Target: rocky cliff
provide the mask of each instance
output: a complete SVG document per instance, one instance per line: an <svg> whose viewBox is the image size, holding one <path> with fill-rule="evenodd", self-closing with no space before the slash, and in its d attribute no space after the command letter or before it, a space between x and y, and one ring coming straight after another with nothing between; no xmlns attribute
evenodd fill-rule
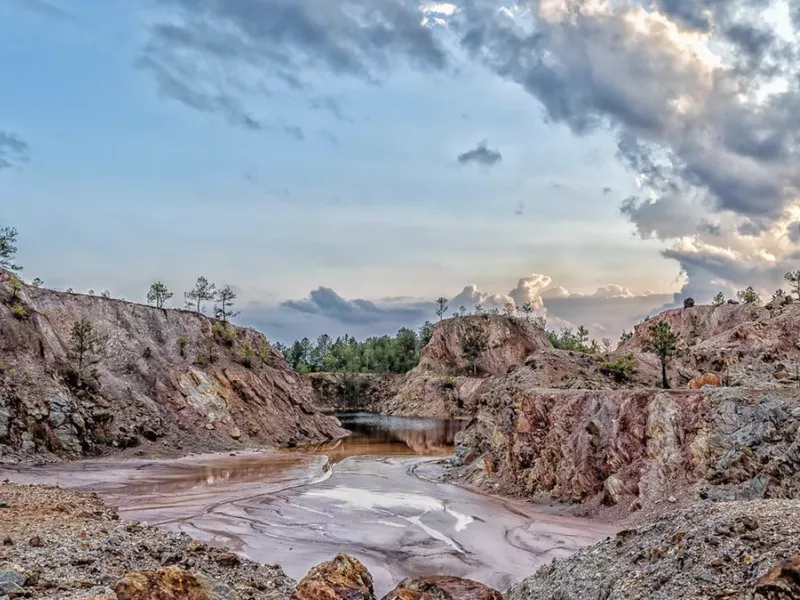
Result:
<svg viewBox="0 0 800 600"><path fill-rule="evenodd" d="M641 507L673 499L713 498L718 499L797 498L800 493L796 471L800 466L800 391L794 370L799 358L800 305L789 305L774 310L741 305L724 305L719 307L701 306L667 311L637 326L633 337L611 353L588 354L545 348L534 351L506 375L485 378L474 391L468 403L475 415L466 431L459 435L456 476L489 489L547 500ZM663 318L681 336L682 354L671 362L669 373L675 391L653 388L659 377L658 358L644 351L649 334L649 325ZM722 388L686 389L689 380L703 374ZM627 356L631 369L620 377L608 366Z"/></svg>
<svg viewBox="0 0 800 600"><path fill-rule="evenodd" d="M335 419L321 415L311 406L311 389L255 331L223 325L196 312L158 309L117 300L58 292L25 286L15 290L12 274L0 270L0 459L53 455L68 457L101 453L147 443L178 450L218 450L247 445L299 445L345 435ZM78 373L76 352L71 348L70 332L76 322L87 318L98 337L97 351L86 354L89 364Z"/></svg>
<svg viewBox="0 0 800 600"><path fill-rule="evenodd" d="M502 376L522 365L530 354L550 347L545 332L524 320L494 315L448 318L435 326L432 338L422 351L419 365L405 375L376 375L370 374L355 376L362 384L358 398L343 383L343 376L331 374L315 374L310 377L315 390L315 405L323 409L358 408L389 415L440 418L464 418L472 415L477 391L487 376ZM476 360L475 376L462 355L461 337L466 329L472 325L477 325L485 332L486 348Z"/></svg>
<svg viewBox="0 0 800 600"><path fill-rule="evenodd" d="M621 505L632 510L676 499L684 494L720 500L800 497L800 394L788 390L780 391L731 390L669 391L658 390L576 391L530 389L522 374L498 382L484 390L478 412L468 428L456 438L460 445L455 459L459 476L473 483L505 493L525 495L541 500Z"/></svg>

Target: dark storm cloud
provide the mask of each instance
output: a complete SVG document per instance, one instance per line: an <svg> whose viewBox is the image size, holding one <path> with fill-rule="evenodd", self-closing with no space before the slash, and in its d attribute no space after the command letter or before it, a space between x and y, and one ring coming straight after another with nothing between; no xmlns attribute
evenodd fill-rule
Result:
<svg viewBox="0 0 800 600"><path fill-rule="evenodd" d="M606 10L579 0L567 1L569 16L553 16L554 3L533 2L531 22L502 15L491 1L470 0L458 19L462 45L503 77L517 82L543 105L549 121L566 124L577 136L608 126L619 135L618 157L642 178L644 187L655 197L669 203L695 197L704 211L730 211L748 217L764 217L773 222L781 217L789 201L796 196L800 173L798 150L800 114L790 108L799 104L797 48L757 23L768 23L762 12L778 3L767 0L663 0L657 4L664 13L682 26L711 32L736 67L710 63L691 51L657 20L647 21L645 8L623 1ZM696 231L697 218L685 223L643 224L664 239L675 235L682 226L686 235ZM761 100L752 92L779 76L789 85ZM624 211L632 218L649 216L647 210L630 210L638 205L628 203ZM662 211L683 218L684 210Z"/></svg>
<svg viewBox="0 0 800 600"><path fill-rule="evenodd" d="M457 159L460 164L477 164L485 166L493 166L503 160L500 151L489 149L486 142L480 142L476 147L459 155Z"/></svg>
<svg viewBox="0 0 800 600"><path fill-rule="evenodd" d="M439 70L447 65L447 55L431 29L422 25L420 8L413 2L401 0L344 0L340 2L315 0L156 0L164 12L151 27L149 40L140 63L155 74L162 93L199 110L218 112L231 122L249 128L258 128L259 123L243 108L244 97L269 95L272 85L282 85L291 90L308 90L314 75L327 74L355 77L375 83L393 66L403 63L419 68ZM311 102L336 114L341 112L337 104L317 99Z"/></svg>
<svg viewBox="0 0 800 600"><path fill-rule="evenodd" d="M28 144L15 135L0 131L0 170L12 167L20 163L28 161Z"/></svg>
<svg viewBox="0 0 800 600"><path fill-rule="evenodd" d="M331 288L320 287L310 293L308 299L298 300L291 300L284 302L279 306L285 309L310 315L316 315L338 322L352 324L377 324L388 321L392 322L403 321L414 323L427 313L431 312L430 306L413 303L387 301L380 304L364 299L344 299Z"/></svg>

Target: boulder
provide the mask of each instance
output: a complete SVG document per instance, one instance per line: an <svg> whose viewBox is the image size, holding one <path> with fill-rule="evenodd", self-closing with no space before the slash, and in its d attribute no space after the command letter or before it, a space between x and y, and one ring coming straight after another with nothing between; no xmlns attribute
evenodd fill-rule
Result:
<svg viewBox="0 0 800 600"><path fill-rule="evenodd" d="M312 568L304 578L297 584L292 596L294 600L374 600L373 580L367 568L357 559L347 554L340 553L333 559Z"/></svg>
<svg viewBox="0 0 800 600"><path fill-rule="evenodd" d="M695 306L695 300L691 297L687 297L683 302L683 307L686 309L691 308Z"/></svg>
<svg viewBox="0 0 800 600"><path fill-rule="evenodd" d="M240 600L240 596L223 583L213 581L199 573L186 571L176 566L170 566L153 571L144 571L128 573L112 586L119 600Z"/></svg>
<svg viewBox="0 0 800 600"><path fill-rule="evenodd" d="M503 600L502 594L498 591L476 581L448 576L431 576L414 579L408 578L403 581L383 598L383 600Z"/></svg>
<svg viewBox="0 0 800 600"><path fill-rule="evenodd" d="M796 556L791 559L781 563L761 577L756 584L753 596L754 600L792 600L800 597L800 556Z"/></svg>

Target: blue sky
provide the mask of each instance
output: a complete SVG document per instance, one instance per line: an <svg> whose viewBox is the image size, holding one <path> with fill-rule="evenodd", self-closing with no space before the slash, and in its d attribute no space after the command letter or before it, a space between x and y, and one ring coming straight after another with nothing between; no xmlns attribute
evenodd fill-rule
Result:
<svg viewBox="0 0 800 600"><path fill-rule="evenodd" d="M200 275L237 288L243 320L279 339L330 332L383 333L423 319L430 301L441 294L450 299L475 284L477 302L502 303L521 280L549 282L525 288L554 321L596 323L598 331L611 331L672 300L672 293L736 288L750 276L767 291L794 247L785 240L794 218L797 178L780 184L781 204L748 209L710 169L733 158L711 152L692 163L667 126L650 124L665 105L643 103L646 95L731 103L731 98L710 98L701 76L708 67L700 54L675 64L676 56L700 40L730 62L744 51L725 37L705 34L682 12L671 13L659 4L610 8L601 17L587 0L541 0L517 15L511 30L498 14L499 2L433 5L402 0L380 0L382 25L367 37L363 23L348 22L351 12L365 9L363 0L347 0L350 12L309 0L249 0L103 0L0 0L0 130L27 144L24 152L5 150L10 167L0 169L0 224L17 226L23 274L57 288L110 289L114 295L142 301L151 281L162 279L180 295ZM622 29L630 37L616 66L609 63L621 50L571 55L570 34L587 44L585 34L552 14L558 5L577 7L612 32L635 18L666 20L679 33L667 38L656 29ZM302 313L281 302L303 299L318 288L330 288L342 301L368 300L381 310L350 320L323 304ZM546 56L558 59L557 79L542 83L520 32L529 19L550 37ZM620 141L633 137L671 169L672 192L659 188L638 147L636 157ZM465 42L478 7L491 11L497 27L486 25L478 47ZM491 164L457 158L482 145L503 158ZM771 157L755 165L752 179L773 178ZM652 73L629 63L642 58L642 44L653 51ZM612 298L621 300L630 316L606 318ZM745 17L719 9L717 28ZM762 227L759 236L740 237L742 222ZM780 40L794 41L794 29L782 24ZM780 264L751 262L767 252ZM791 165L795 146L788 140L784 160ZM621 213L621 204L633 195L640 199ZM585 316L569 309L570 300L579 301ZM725 76L734 71L732 62L716 68ZM681 86L658 88L672 76ZM784 15L780 1L770 14ZM757 79L755 71L735 76Z"/></svg>

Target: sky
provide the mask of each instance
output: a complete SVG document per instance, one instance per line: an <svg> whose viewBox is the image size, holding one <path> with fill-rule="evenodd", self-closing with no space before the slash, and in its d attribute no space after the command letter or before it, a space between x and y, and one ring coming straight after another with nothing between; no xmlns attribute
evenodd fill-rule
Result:
<svg viewBox="0 0 800 600"><path fill-rule="evenodd" d="M800 3L792 0L455 0L451 4L408 0L36 0L0 0L0 225L17 227L22 275L56 289L109 290L114 296L142 302L151 283L161 279L175 292L174 306L199 275L237 290L240 323L256 327L278 342L322 334L380 335L434 318L434 299L444 295L452 308L532 303L552 327L586 324L597 338L608 336L691 295L699 302L752 285L767 297L781 285L784 272L800 267L800 43Z"/></svg>

